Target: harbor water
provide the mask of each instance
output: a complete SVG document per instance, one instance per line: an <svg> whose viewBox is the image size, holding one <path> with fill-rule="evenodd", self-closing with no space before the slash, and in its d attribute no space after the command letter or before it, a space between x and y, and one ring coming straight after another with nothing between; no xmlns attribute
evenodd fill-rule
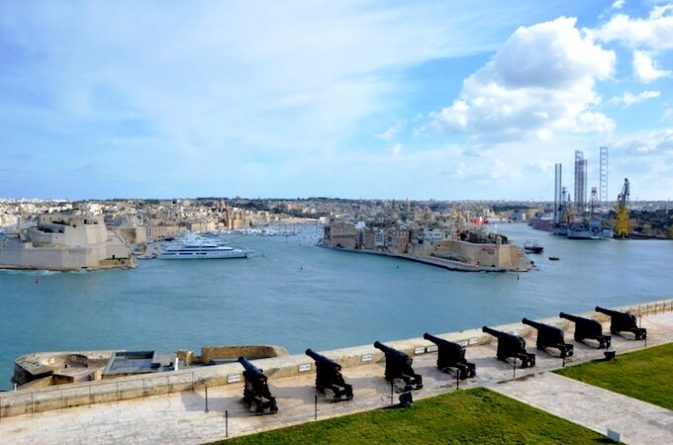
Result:
<svg viewBox="0 0 673 445"><path fill-rule="evenodd" d="M592 310L595 305L614 306L671 297L673 286L673 242L640 240L569 241L522 225L499 225L496 229L521 246L530 239L545 247L542 255L528 255L538 266L529 273L462 273L391 258L336 251L314 246L323 231L319 226L308 226L295 236L222 235L219 242L255 251L248 259L175 261L161 260L141 261L137 269L100 271L86 273L0 272L0 389L9 389L15 356L42 351L112 349L174 351L185 348L199 352L203 345L274 344L285 346L292 353L300 353L308 347L323 350L421 336L423 332L442 333L531 318L554 316L560 311L575 312Z"/></svg>

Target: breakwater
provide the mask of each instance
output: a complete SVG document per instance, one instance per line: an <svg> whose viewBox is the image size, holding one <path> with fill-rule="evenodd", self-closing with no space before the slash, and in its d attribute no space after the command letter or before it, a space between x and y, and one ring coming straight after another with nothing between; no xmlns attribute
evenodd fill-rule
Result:
<svg viewBox="0 0 673 445"><path fill-rule="evenodd" d="M57 386L33 391L20 391L0 393L0 418L64 408L125 400L231 384L241 384L243 368L237 362L206 367L190 368L146 376L126 377L115 380ZM304 354L255 360L254 364L262 369L270 379L288 377L315 372L312 361ZM341 364L346 369L384 361L383 353L371 345L365 345L320 352ZM476 347L494 342L493 337L483 333L478 328L438 335L442 338L462 344L467 348ZM435 352L434 344L420 337L386 342L388 345L413 356ZM639 317L673 311L673 299L612 308L621 311L629 311ZM526 337L535 334L535 329L521 323L504 324L494 328ZM552 316L539 321L557 326L567 331L571 328L569 321ZM608 322L608 316L594 312L587 312L580 315L592 318L604 323Z"/></svg>

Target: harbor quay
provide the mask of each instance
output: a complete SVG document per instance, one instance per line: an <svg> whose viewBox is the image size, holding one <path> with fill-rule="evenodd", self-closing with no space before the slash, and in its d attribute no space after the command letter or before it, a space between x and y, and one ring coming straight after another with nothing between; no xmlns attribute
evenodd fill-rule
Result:
<svg viewBox="0 0 673 445"><path fill-rule="evenodd" d="M373 346L368 345L320 352L342 365L346 381L353 385L354 400L331 404L315 391L315 364L307 355L294 355L252 361L268 378L269 386L278 403L278 414L256 417L240 402L243 391L243 369L239 363L233 363L161 373L157 375L119 378L113 381L63 385L32 391L0 392L0 435L6 443L153 443L200 443L293 425L397 404L399 395L384 378L384 354ZM436 335L466 346L468 360L476 364L476 377L460 380L437 369L434 343L419 338L383 342L413 357L414 371L423 376L423 388L412 392L414 400L456 390L482 386L512 394L526 403L527 391L518 382L534 386L536 381L547 382L540 375L557 368L603 358L605 351L574 341L575 355L564 359L541 351L537 352L535 366L524 369L496 359L497 340L477 329ZM647 329L647 341L636 341L630 336L612 335L612 347L618 354L673 341L673 300L660 300L644 304L614 308L620 311L629 311L638 317L641 326ZM521 322L493 327L498 330L520 335L526 339L528 352L534 352L537 331ZM558 317L538 321L563 328L568 342L574 328L568 321ZM587 420L572 420L601 433L607 433L595 414L587 412ZM655 423L642 438L654 438L648 443L663 443L656 438L670 425L664 422L659 426ZM592 312L578 315L594 318L602 323L604 332L609 329L608 316ZM621 436L626 443L639 443L635 437ZM620 418L628 420L628 413L621 413Z"/></svg>

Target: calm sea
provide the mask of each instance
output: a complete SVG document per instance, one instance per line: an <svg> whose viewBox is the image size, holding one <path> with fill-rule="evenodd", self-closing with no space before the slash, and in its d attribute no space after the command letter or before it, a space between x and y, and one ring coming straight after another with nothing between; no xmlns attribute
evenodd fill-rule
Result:
<svg viewBox="0 0 673 445"><path fill-rule="evenodd" d="M425 332L441 333L538 317L553 316L561 310L570 312L591 310L595 305L613 306L670 297L673 289L673 241L570 241L519 225L500 225L496 228L517 243L535 239L546 248L542 255L530 255L539 268L529 273L460 273L394 259L322 249L313 245L321 235L320 227L309 227L295 237L274 237L226 234L221 239L229 245L255 250L255 254L246 260L174 261L151 260L140 262L138 269L77 273L30 273L0 272L0 388L8 390L15 356L40 351L107 349L113 348L170 351L186 348L199 352L202 345L251 344L279 344L298 354L308 347L321 350L420 336ZM548 256L559 256L560 261L548 261Z"/></svg>

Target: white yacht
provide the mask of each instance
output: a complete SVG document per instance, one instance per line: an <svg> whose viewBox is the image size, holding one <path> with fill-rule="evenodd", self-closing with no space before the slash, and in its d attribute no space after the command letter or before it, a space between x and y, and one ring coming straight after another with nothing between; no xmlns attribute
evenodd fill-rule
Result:
<svg viewBox="0 0 673 445"><path fill-rule="evenodd" d="M243 258L247 258L247 252L243 250L225 246L209 243L200 243L196 244L184 244L168 246L156 255L158 259L218 259Z"/></svg>

